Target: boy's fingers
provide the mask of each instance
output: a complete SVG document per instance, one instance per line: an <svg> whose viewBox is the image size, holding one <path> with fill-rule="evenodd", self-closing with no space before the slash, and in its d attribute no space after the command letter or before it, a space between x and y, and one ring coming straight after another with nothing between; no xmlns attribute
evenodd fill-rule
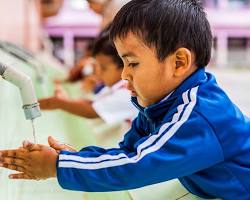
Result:
<svg viewBox="0 0 250 200"><path fill-rule="evenodd" d="M25 172L26 170L22 167L14 165L2 163L1 162L0 166L4 168L16 171L21 172Z"/></svg>
<svg viewBox="0 0 250 200"><path fill-rule="evenodd" d="M4 150L0 151L0 159L6 157L12 157L21 159L25 159L27 155L25 151L22 149L18 149L16 150Z"/></svg>
<svg viewBox="0 0 250 200"><path fill-rule="evenodd" d="M62 150L68 147L65 146L65 144L63 144L53 138L54 137L49 136L48 138L48 142L50 146L51 147L56 150Z"/></svg>
<svg viewBox="0 0 250 200"><path fill-rule="evenodd" d="M25 140L25 142L24 140L22 144L24 149L25 148L26 148L32 144L33 144L33 143L27 140Z"/></svg>
<svg viewBox="0 0 250 200"><path fill-rule="evenodd" d="M54 96L56 97L61 96L64 92L61 84L55 84Z"/></svg>
<svg viewBox="0 0 250 200"><path fill-rule="evenodd" d="M59 153L58 151L64 150L74 152L76 151L72 146L67 144L63 144L53 138L54 137L49 136L48 141L48 142L50 146L51 147L56 150L57 150L58 154Z"/></svg>
<svg viewBox="0 0 250 200"><path fill-rule="evenodd" d="M41 149L40 145L32 143L32 142L26 140L24 141L23 142L23 148L28 149L26 150L31 151L40 150Z"/></svg>
<svg viewBox="0 0 250 200"><path fill-rule="evenodd" d="M11 165L24 166L25 164L24 160L22 159L11 157L2 157L4 158L0 158L0 163Z"/></svg>
<svg viewBox="0 0 250 200"><path fill-rule="evenodd" d="M24 148L30 151L33 147L34 144L31 142L26 140L24 141L23 142L23 148Z"/></svg>
<svg viewBox="0 0 250 200"><path fill-rule="evenodd" d="M35 180L35 178L28 175L24 173L19 173L15 174L10 174L9 177L11 179L22 179L31 180Z"/></svg>
<svg viewBox="0 0 250 200"><path fill-rule="evenodd" d="M62 93L62 92L61 88L56 88L54 92L54 96L56 96L56 97L61 95Z"/></svg>
<svg viewBox="0 0 250 200"><path fill-rule="evenodd" d="M48 139L48 143L50 146L50 147L54 148L56 146L58 146L56 145L60 142L56 140L51 136L49 136Z"/></svg>

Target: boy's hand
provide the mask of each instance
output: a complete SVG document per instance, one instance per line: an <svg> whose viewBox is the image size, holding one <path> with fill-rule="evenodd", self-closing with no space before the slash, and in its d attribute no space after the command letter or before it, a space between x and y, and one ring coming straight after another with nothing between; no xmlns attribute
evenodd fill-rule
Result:
<svg viewBox="0 0 250 200"><path fill-rule="evenodd" d="M56 150L50 147L44 145L34 144L30 144L25 148L21 148L13 150L4 150L0 151L0 166L9 169L21 172L17 174L11 174L9 178L16 179L34 179L38 180L41 179L45 179L53 177L56 177L56 163L58 156L58 154Z"/></svg>
<svg viewBox="0 0 250 200"><path fill-rule="evenodd" d="M77 150L71 146L67 144L62 143L54 139L53 137L49 136L48 140L48 144L59 153L60 153L61 149L62 150L73 152L76 152Z"/></svg>
<svg viewBox="0 0 250 200"><path fill-rule="evenodd" d="M63 100L68 98L66 94L63 90L60 84L56 84L55 87L56 87L54 92L54 96L47 98L39 99L39 105L42 110L50 110L59 109L61 104L61 100L62 102Z"/></svg>
<svg viewBox="0 0 250 200"><path fill-rule="evenodd" d="M57 151L57 153L61 153L59 152L63 150L71 152L76 152L77 150L73 147L67 144L62 143L56 140L51 136L48 137L48 142L49 146ZM33 148L34 145L35 147L35 144L29 141L25 141L24 140L23 145L20 149L24 148L25 149L29 150Z"/></svg>

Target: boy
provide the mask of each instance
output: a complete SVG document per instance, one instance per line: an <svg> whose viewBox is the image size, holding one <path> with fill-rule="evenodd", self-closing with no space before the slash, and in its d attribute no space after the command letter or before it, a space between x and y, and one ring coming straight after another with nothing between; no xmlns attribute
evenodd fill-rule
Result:
<svg viewBox="0 0 250 200"><path fill-rule="evenodd" d="M115 18L110 37L115 41L115 45L124 63L122 78L128 81L128 87L131 91L133 102L140 111L139 115L133 122L131 130L127 132L118 149L101 149L97 147L87 147L78 152L61 151L59 155L51 148L32 144L24 145L25 149L2 151L3 167L20 170L21 175L12 175L12 178L41 178L56 177L63 188L74 190L91 191L111 191L132 189L177 178L191 193L204 198L238 199L245 200L250 199L250 120L232 103L224 92L217 85L215 79L211 74L205 73L204 68L210 60L212 38L210 27L200 3L194 0L132 0L121 9Z"/></svg>
<svg viewBox="0 0 250 200"><path fill-rule="evenodd" d="M137 114L137 112L130 101L130 97L129 92L126 88L126 83L121 80L121 76L123 65L122 61L118 55L116 50L112 43L109 39L109 32L110 26L104 29L96 40L93 49L93 55L97 62L95 75L103 82L106 87L101 90L98 94L96 94L93 101L88 100L84 99L73 100L68 98L60 89L56 91L54 96L49 98L40 99L39 101L41 109L48 110L61 109L68 112L79 116L93 119L96 118L100 118L108 124L114 124L124 122L124 121L133 119Z"/></svg>

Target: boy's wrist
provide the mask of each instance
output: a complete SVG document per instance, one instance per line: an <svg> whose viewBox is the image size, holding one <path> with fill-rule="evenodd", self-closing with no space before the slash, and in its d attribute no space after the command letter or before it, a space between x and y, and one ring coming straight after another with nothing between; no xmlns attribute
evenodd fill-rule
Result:
<svg viewBox="0 0 250 200"><path fill-rule="evenodd" d="M57 178L57 171L59 170L57 170L59 163L59 154L61 153L58 153L56 160L55 169L54 173L53 178Z"/></svg>

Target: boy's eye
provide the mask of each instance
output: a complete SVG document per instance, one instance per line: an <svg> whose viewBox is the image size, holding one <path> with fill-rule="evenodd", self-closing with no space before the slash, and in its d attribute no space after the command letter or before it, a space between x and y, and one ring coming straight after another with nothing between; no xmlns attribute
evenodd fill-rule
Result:
<svg viewBox="0 0 250 200"><path fill-rule="evenodd" d="M129 63L128 66L131 67L135 67L139 65L139 63Z"/></svg>

